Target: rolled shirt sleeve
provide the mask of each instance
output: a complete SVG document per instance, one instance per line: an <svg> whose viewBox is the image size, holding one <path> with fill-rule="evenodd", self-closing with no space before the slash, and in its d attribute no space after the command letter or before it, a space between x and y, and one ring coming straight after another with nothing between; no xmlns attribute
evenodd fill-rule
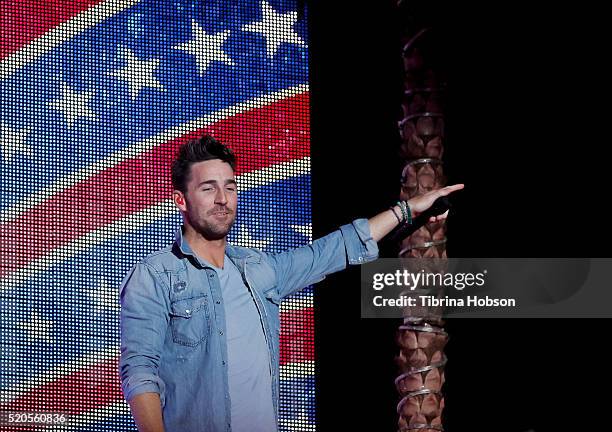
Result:
<svg viewBox="0 0 612 432"><path fill-rule="evenodd" d="M340 227L344 240L348 263L352 265L357 265L372 261L378 258L379 251L377 242L372 238L369 223L367 219L357 219L351 223Z"/></svg>
<svg viewBox="0 0 612 432"><path fill-rule="evenodd" d="M127 375L122 381L122 389L125 399L128 401L132 400L136 395L144 393L156 393L160 395L160 397L162 408L165 404L165 384L155 373L134 373L130 375Z"/></svg>

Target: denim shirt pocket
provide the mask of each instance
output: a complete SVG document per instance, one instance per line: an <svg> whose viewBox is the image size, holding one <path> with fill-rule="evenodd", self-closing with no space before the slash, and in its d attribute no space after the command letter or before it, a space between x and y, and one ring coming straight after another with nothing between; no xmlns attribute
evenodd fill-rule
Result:
<svg viewBox="0 0 612 432"><path fill-rule="evenodd" d="M195 347L208 337L210 324L208 301L206 294L196 298L191 298L174 301L171 305L170 318L170 324L172 332L173 341L178 344L191 347Z"/></svg>

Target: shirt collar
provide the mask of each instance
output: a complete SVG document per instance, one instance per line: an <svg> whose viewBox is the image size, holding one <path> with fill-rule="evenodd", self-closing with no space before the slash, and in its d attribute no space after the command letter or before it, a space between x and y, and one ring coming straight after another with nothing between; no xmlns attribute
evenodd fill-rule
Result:
<svg viewBox="0 0 612 432"><path fill-rule="evenodd" d="M249 262L259 262L261 256L251 249L232 245L226 242L226 248L225 252L227 256L233 259L245 259ZM175 242L182 254L196 258L198 258L189 245L187 241L184 237L184 225L182 225L176 230L175 237Z"/></svg>
<svg viewBox="0 0 612 432"><path fill-rule="evenodd" d="M183 235L184 227L182 224L175 232L175 243L179 249L184 255L196 257L195 253L193 251L186 240Z"/></svg>
<svg viewBox="0 0 612 432"><path fill-rule="evenodd" d="M233 259L246 259L247 262L260 262L260 255L252 249L236 246L226 243L226 255Z"/></svg>

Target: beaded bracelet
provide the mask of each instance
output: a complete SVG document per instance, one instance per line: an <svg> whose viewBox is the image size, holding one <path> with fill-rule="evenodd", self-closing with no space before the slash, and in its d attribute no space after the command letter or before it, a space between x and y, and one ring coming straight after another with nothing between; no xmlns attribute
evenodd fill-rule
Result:
<svg viewBox="0 0 612 432"><path fill-rule="evenodd" d="M398 201L397 204L399 206L402 213L403 218L403 222L408 224L411 225L412 223L412 216L410 207L407 202L408 201Z"/></svg>
<svg viewBox="0 0 612 432"><path fill-rule="evenodd" d="M388 209L390 209L397 219L399 224L403 223L402 222L401 218L399 216L396 211L395 212L394 206L392 206Z"/></svg>
<svg viewBox="0 0 612 432"><path fill-rule="evenodd" d="M405 220L406 223L410 225L412 224L412 214L409 204L408 206L408 201L404 201L406 209L407 217Z"/></svg>
<svg viewBox="0 0 612 432"><path fill-rule="evenodd" d="M406 221L407 219L407 213L405 207L404 201L398 201L396 204L398 205L402 214L402 221Z"/></svg>

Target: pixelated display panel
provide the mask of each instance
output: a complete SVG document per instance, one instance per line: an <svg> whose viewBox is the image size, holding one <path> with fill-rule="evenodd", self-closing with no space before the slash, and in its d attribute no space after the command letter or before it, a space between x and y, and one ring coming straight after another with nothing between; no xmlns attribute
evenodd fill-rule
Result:
<svg viewBox="0 0 612 432"><path fill-rule="evenodd" d="M0 49L1 116L0 121L1 182L0 357L0 387L4 430L38 430L58 423L64 431L136 430L118 381L119 313L118 288L123 277L140 258L170 243L181 220L170 199L169 166L177 147L187 139L206 132L232 147L238 157L239 208L237 221L228 239L235 244L276 252L311 241L307 13L294 1L259 0L255 1L58 1L11 0L1 2ZM281 360L280 431L314 431L314 364L312 290L307 289L287 300L281 308ZM24 413L20 418L26 425L8 424L7 413Z"/></svg>

